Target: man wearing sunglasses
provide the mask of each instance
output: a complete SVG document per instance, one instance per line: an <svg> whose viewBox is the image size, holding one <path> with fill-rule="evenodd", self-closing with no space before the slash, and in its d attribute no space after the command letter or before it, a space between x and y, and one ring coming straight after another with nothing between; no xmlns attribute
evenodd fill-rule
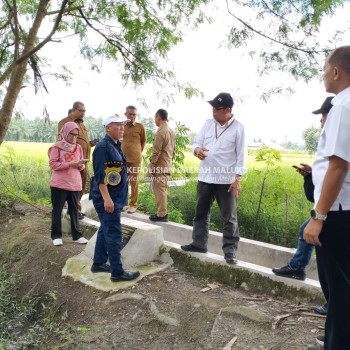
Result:
<svg viewBox="0 0 350 350"><path fill-rule="evenodd" d="M221 212L223 223L223 249L225 261L229 264L237 264L236 253L239 240L239 232L237 218L237 201L240 191L240 178L245 172L245 163L247 155L247 149L245 143L245 133L244 126L233 117L232 108L234 103L232 96L228 93L221 93L208 103L212 106L212 119L207 120L197 136L193 146L193 152L201 161L198 178L197 191L197 203L193 222L192 243L181 246L182 250L206 253L209 233L210 215L212 204L216 200Z"/></svg>
<svg viewBox="0 0 350 350"><path fill-rule="evenodd" d="M84 159L90 159L91 147L95 146L98 140L89 141L88 131L84 123L84 118L86 110L84 105L82 102L78 101L73 103L73 106L68 116L59 121L58 126L58 133L62 129L63 125L68 122L74 122L78 125L79 129L79 134L77 138L77 143L82 147ZM80 172L82 180L82 190L79 194L78 209L78 216L79 220L83 219L85 215L81 211L81 198L85 192L86 183L88 176L88 168L87 166Z"/></svg>

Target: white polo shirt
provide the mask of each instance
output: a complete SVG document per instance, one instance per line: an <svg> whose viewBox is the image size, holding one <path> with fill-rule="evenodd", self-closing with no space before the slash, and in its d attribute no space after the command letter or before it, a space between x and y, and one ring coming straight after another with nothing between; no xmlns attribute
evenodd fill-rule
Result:
<svg viewBox="0 0 350 350"><path fill-rule="evenodd" d="M336 95L331 102L333 106L329 113L325 124L321 132L317 153L317 157L312 168L313 181L315 186L314 196L315 200L315 208L320 197L322 187L325 175L329 165L329 157L336 156L350 163L350 87L349 87ZM329 211L339 211L339 207L340 203L343 210L350 210L350 172L348 172L346 176L341 190L337 198L331 207Z"/></svg>
<svg viewBox="0 0 350 350"><path fill-rule="evenodd" d="M247 155L247 148L245 142L245 135L244 126L233 117L226 123L223 126L214 119L207 120L198 134L193 145L193 151L198 147L208 149L207 156L200 164L198 180L203 182L215 184L231 184L236 175L244 175L246 171L245 167Z"/></svg>

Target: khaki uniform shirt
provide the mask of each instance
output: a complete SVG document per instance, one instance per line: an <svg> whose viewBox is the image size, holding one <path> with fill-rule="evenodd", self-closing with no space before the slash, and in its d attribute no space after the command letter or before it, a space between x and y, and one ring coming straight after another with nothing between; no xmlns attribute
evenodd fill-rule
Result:
<svg viewBox="0 0 350 350"><path fill-rule="evenodd" d="M156 173L171 174L172 170L172 161L175 155L175 148L176 144L175 142L176 136L174 131L165 123L159 127L155 135L153 146L153 151L150 162L149 166L151 169L152 173Z"/></svg>
<svg viewBox="0 0 350 350"><path fill-rule="evenodd" d="M146 143L146 135L144 125L135 121L134 123L129 123L125 125L124 129L124 133L122 143L122 149L125 154L128 163L136 163L141 164L142 157L142 153Z"/></svg>
<svg viewBox="0 0 350 350"><path fill-rule="evenodd" d="M68 116L60 121L58 124L58 132L62 129L63 125L68 122L74 122L78 125L79 129L79 135L77 138L77 143L81 146L83 150L83 154L85 159L90 159L91 150L91 146L89 140L88 132L83 122L83 119L80 118L76 119L70 116Z"/></svg>

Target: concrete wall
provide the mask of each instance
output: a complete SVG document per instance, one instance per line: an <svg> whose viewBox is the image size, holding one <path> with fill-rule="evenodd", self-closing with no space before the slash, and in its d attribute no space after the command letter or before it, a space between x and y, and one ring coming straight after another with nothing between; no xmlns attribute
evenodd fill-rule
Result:
<svg viewBox="0 0 350 350"><path fill-rule="evenodd" d="M245 262L263 266L269 268L285 266L296 250L280 246L252 240L243 238L241 238L237 254L238 259ZM170 222L165 223L154 223L154 224L163 228L163 236L165 241L176 243L181 245L191 243L192 230L191 226ZM212 253L222 255L222 234L218 232L210 231L208 243L208 250ZM133 214L122 213L122 218L134 219L146 223L152 223L146 215L137 212ZM318 280L317 266L316 265L315 257L312 257L311 263L309 265L307 273L307 277L311 279ZM83 198L83 204L84 210L90 217L96 215L91 201L88 201L86 194ZM296 239L295 240L297 243L297 231L295 234Z"/></svg>

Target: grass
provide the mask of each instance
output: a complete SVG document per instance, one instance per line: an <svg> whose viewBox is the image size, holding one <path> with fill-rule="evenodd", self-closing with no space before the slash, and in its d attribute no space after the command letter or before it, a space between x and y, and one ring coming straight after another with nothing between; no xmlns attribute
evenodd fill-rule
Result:
<svg viewBox="0 0 350 350"><path fill-rule="evenodd" d="M48 157L47 153L48 149L51 144L18 142L4 142L0 148L0 194L5 194L12 198L15 194L26 200L30 200L39 203L48 203L50 199L49 183L51 174L48 162Z"/></svg>
<svg viewBox="0 0 350 350"><path fill-rule="evenodd" d="M312 165L314 157L304 152L282 152L282 163L272 171L267 171L265 163L255 161L255 151L250 151L247 162L248 173L242 178L242 191L239 199L238 216L241 234L244 237L281 245L294 247L299 226L309 215L312 204L305 199L302 186L303 182L302 177L290 166L294 164L306 163ZM0 194L6 194L6 198L10 198L13 192L23 198L37 203L50 204L49 182L51 173L48 163L47 151L51 144L16 142L5 142L0 148ZM192 225L196 200L196 188L197 172L200 161L189 150L186 154L184 166L174 172L173 178L190 178L194 180L181 187L169 188L168 205L171 221ZM141 184L140 209L147 213L153 213L155 209L155 200L147 184ZM220 231L222 226L220 213L218 207L214 204L211 217L211 230ZM266 174L266 179L262 193L262 187L263 179ZM257 205L261 203L259 211Z"/></svg>
<svg viewBox="0 0 350 350"><path fill-rule="evenodd" d="M61 312L56 308L52 307L56 299L55 292L51 291L43 295L38 295L26 296L21 299L15 298L14 293L21 277L17 275L11 276L0 266L0 349L12 349L17 350L48 348L49 339L54 335L58 337L62 340L69 338L71 330L66 322L67 316L67 312Z"/></svg>

